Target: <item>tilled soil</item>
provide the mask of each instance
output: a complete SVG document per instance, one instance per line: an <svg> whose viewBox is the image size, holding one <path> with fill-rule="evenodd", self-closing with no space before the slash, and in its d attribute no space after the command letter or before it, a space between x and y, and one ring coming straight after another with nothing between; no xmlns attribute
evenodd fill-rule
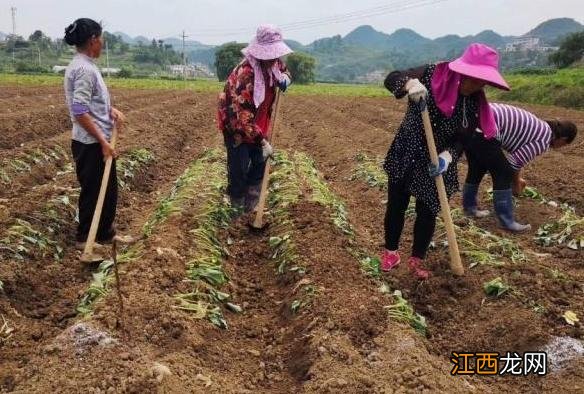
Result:
<svg viewBox="0 0 584 394"><path fill-rule="evenodd" d="M278 126L277 149L302 151L313 157L329 186L345 201L356 236L352 242L330 222L328 212L306 195L289 209L298 253L307 270L306 275L277 275L268 242L274 228L252 235L242 216L219 236L230 250L224 264L230 280L225 289L243 309L243 314L224 313L230 327L225 331L176 308L175 294L189 290L185 270L190 251L195 245L189 234L203 199L192 199L179 216L173 216L145 242L144 257L121 267L124 314L120 313L115 289L98 302L92 316L81 320L74 309L87 288L96 267L81 265L72 243L74 224L65 226L52 237L64 248L64 260L57 262L50 256L35 256L21 262L3 256L0 273L5 289L0 295L0 313L14 330L10 338L0 342L0 391L13 392L331 392L484 392L488 385L507 392L584 391L584 363L582 359L546 377L513 378L451 377L449 357L452 351L520 352L541 350L553 335L584 339L582 325L568 326L561 316L568 309L584 317L584 266L581 252L536 246L532 233L512 236L499 230L492 216L477 223L499 235L512 238L531 256L527 262L499 267L475 267L460 279L448 273L448 251L440 247L428 255L434 275L422 285L411 278L404 266L383 277L393 290L397 288L428 321L427 339L406 325L389 319L383 307L392 303L362 271L349 250L353 242L373 256L382 249L385 193L352 178L358 152L382 159L403 116L404 103L390 99L284 97ZM147 147L156 159L141 170L121 194L117 225L123 232L137 233L160 199L168 194L176 177L208 147L221 147L222 141L214 126L215 95L178 91L157 92L124 90L113 92L115 105L125 111L130 123L120 142L120 152ZM69 151L69 125L59 88L8 88L1 91L2 159L17 158L33 149L57 146ZM50 199L77 188L74 173L65 171L67 160L59 160L13 177L11 186L0 190L0 233L17 219L30 220ZM551 152L528 167L524 177L545 196L573 205L583 214L583 149L581 139L560 152ZM534 227L559 217L559 210L523 198L516 215ZM499 275L522 294L493 299L484 297L483 283ZM584 113L551 107L526 106L542 117L565 117L584 127ZM305 284L316 290L309 304L293 314L291 304ZM411 222L408 218L402 241L402 257L406 259L411 240ZM543 313L534 311L530 300L546 307ZM549 275L552 270L562 271L562 277ZM457 196L451 205L461 204Z"/></svg>

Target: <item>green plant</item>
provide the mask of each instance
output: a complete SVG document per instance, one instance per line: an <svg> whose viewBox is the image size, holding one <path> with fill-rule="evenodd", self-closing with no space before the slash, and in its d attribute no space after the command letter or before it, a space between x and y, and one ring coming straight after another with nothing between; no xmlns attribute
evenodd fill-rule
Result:
<svg viewBox="0 0 584 394"><path fill-rule="evenodd" d="M200 159L193 162L175 182L169 195L160 201L154 212L149 218L143 227L142 231L145 236L149 237L155 227L166 220L171 215L180 211L183 203L196 193L200 183L207 175L208 166L219 158L221 153L216 149L207 151Z"/></svg>
<svg viewBox="0 0 584 394"><path fill-rule="evenodd" d="M357 165L351 178L351 180L359 179L367 183L371 187L377 188L381 190L387 190L388 182L387 174L381 169L380 161L371 159L363 153L359 153L356 157Z"/></svg>
<svg viewBox="0 0 584 394"><path fill-rule="evenodd" d="M413 308L402 295L401 291L397 290L393 292L394 304L384 307L388 312L389 317L397 321L407 323L423 336L427 336L427 326L425 317L415 312Z"/></svg>
<svg viewBox="0 0 584 394"><path fill-rule="evenodd" d="M276 224L272 229L274 236L270 237L268 242L272 253L271 258L277 263L277 274L283 274L287 271L296 272L302 274L305 272L305 268L298 263L299 258L296 251L296 246L293 241L294 227L290 217L289 209L291 205L297 203L301 193L299 181L296 172L295 164L289 160L288 155L284 152L278 152L275 156L273 170L270 177L270 183L269 204L271 213Z"/></svg>
<svg viewBox="0 0 584 394"><path fill-rule="evenodd" d="M154 156L148 149L136 149L131 151L117 162L118 172L118 183L122 189L128 189L128 181L134 178L136 172L140 167L148 164L154 160Z"/></svg>
<svg viewBox="0 0 584 394"><path fill-rule="evenodd" d="M226 329L228 326L221 310L221 305L235 313L241 313L242 309L238 305L228 302L230 295L219 290L229 279L222 266L222 260L228 253L219 238L219 230L228 226L236 212L223 197L226 185L225 176L225 163L216 156L207 156L204 177L197 177L196 188L188 188L189 193L196 194L199 199L204 199L205 203L201 205L194 218L196 224L195 228L189 231L192 237L194 248L192 257L187 265L187 278L193 286L193 291L185 294L178 294L176 297L180 302L177 308L192 312L194 317L201 319L206 318L214 325ZM187 192L182 196L189 196Z"/></svg>
<svg viewBox="0 0 584 394"><path fill-rule="evenodd" d="M6 236L0 241L0 250L6 250L12 253L12 256L17 259L23 261L26 256L32 257L37 251L43 258L47 253L51 252L55 260L60 261L63 256L63 249L54 241L40 231L34 228L30 222L20 219L16 219L16 223L9 227L6 232Z"/></svg>
<svg viewBox="0 0 584 394"><path fill-rule="evenodd" d="M584 218L578 216L575 212L574 208L570 207L566 204L562 205L563 214L557 221L545 224L540 227L537 232L535 238L536 243L542 246L563 245L574 250L584 249Z"/></svg>
<svg viewBox="0 0 584 394"><path fill-rule="evenodd" d="M308 185L312 192L311 196L312 200L330 209L331 213L331 218L335 226L341 230L345 234L352 236L354 235L354 231L348 219L348 213L345 204L330 189L327 184L318 173L314 161L304 153L298 152L294 156L295 162L299 172Z"/></svg>
<svg viewBox="0 0 584 394"><path fill-rule="evenodd" d="M488 282L484 283L483 287L486 295L490 296L499 297L510 290L512 288L508 284L504 283L500 276Z"/></svg>
<svg viewBox="0 0 584 394"><path fill-rule="evenodd" d="M93 307L98 300L109 292L109 285L113 279L113 274L114 264L113 260L109 259L101 262L96 272L92 273L92 281L77 306L76 311L83 316L87 316L93 311ZM143 242L139 242L122 251L117 259L118 264L122 264L137 260L143 255L144 250L144 246Z"/></svg>
<svg viewBox="0 0 584 394"><path fill-rule="evenodd" d="M14 333L14 328L13 328L8 325L8 321L5 319L4 315L1 315L2 319L2 324L0 327L0 343L4 343L9 340L12 335L13 331Z"/></svg>
<svg viewBox="0 0 584 394"><path fill-rule="evenodd" d="M381 277L381 272L380 265L381 263L379 257L373 257L367 256L360 259L361 268L363 272L372 277L377 278Z"/></svg>
<svg viewBox="0 0 584 394"><path fill-rule="evenodd" d="M311 285L307 285L302 287L300 291L300 297L292 301L290 308L293 313L296 314L302 309L311 305L312 300L317 292L316 286Z"/></svg>

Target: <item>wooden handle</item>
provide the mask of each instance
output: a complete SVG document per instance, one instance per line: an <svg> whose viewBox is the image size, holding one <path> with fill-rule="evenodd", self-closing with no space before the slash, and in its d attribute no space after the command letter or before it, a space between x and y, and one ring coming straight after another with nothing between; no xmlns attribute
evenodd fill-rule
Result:
<svg viewBox="0 0 584 394"><path fill-rule="evenodd" d="M450 267L454 274L460 276L464 274L464 269L461 260L451 215L450 208L444 182L442 175L438 175L435 179L437 189L441 208L442 215L446 230L448 241L450 260ZM421 99L420 104L426 139L431 161L434 166L437 166L439 162L430 118L425 100Z"/></svg>
<svg viewBox="0 0 584 394"><path fill-rule="evenodd" d="M83 253L83 256L90 256L93 254L93 250L101 216L102 211L112 165L113 161L113 157L109 156L106 161L99 194L96 206L92 220L89 233ZM117 127L114 125L110 146L114 149L117 139Z"/></svg>
<svg viewBox="0 0 584 394"><path fill-rule="evenodd" d="M269 178L270 168L271 167L269 159L267 159L263 176L261 190L257 207L257 210L255 218L253 222L253 228L261 228L263 225L263 217L264 211L267 195L269 182ZM274 133L279 110L280 106L280 90L278 89L275 100L275 108L273 112L270 128L271 131L269 136L269 140L272 146L275 140L275 136Z"/></svg>

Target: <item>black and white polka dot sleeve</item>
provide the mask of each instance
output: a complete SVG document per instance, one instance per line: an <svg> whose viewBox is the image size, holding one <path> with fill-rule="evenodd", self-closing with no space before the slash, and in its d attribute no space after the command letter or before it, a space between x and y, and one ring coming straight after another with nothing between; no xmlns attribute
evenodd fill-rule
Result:
<svg viewBox="0 0 584 394"><path fill-rule="evenodd" d="M408 80L414 78L420 79L424 76L427 66L423 66L414 68L403 71L394 71L387 75L384 81L384 86L398 99L403 98L407 93L404 88Z"/></svg>

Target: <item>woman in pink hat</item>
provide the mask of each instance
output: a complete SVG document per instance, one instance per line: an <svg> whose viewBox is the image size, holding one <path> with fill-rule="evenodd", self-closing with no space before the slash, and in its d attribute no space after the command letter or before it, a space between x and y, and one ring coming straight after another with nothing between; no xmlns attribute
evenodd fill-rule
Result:
<svg viewBox="0 0 584 394"><path fill-rule="evenodd" d="M256 36L242 52L245 58L236 66L227 79L224 90L219 96L218 127L223 133L227 151L228 173L228 192L232 206L251 212L257 204L266 160L272 153L272 148L269 143L270 121L277 88L285 91L291 82L290 75L281 57L294 52L284 43L280 29L271 25L262 25L257 30Z"/></svg>
<svg viewBox="0 0 584 394"><path fill-rule="evenodd" d="M443 175L447 193L449 197L459 188L456 165L465 141L464 137L480 126L487 138L493 138L496 133L495 119L484 94L484 86L489 85L508 91L508 86L498 70L499 58L496 51L484 44L470 44L460 58L453 61L423 66L405 71L394 71L387 76L384 83L386 88L399 99L407 95L410 101L405 117L397 132L385 159L384 168L388 174L388 200L385 218L385 249L382 256L381 270L389 271L401 263L398 248L410 197L416 198L413 248L408 263L409 270L420 280L428 279L429 273L422 265L435 229L436 216L440 210L440 206L434 176ZM418 101L426 100L431 120L437 149L439 153L439 165L435 167L431 165Z"/></svg>

